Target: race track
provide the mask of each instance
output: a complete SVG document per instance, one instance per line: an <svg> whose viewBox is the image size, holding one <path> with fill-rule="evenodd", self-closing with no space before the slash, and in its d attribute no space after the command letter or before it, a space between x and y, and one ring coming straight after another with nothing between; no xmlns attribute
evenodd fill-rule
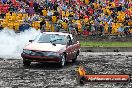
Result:
<svg viewBox="0 0 132 88"><path fill-rule="evenodd" d="M1 58L0 61L0 88L3 87L15 87L13 88L22 87L27 87L52 88L131 88L132 86L132 82L128 83L86 83L85 85L81 86L76 82L76 74L75 70L78 66L82 64L92 69L95 73L100 74L132 74L132 57L131 52L118 53L114 52L115 53L109 52L110 53L105 52L99 53L85 52L81 52L79 56L78 55L78 60L77 62L73 64L71 63L67 63L67 65L63 68L61 68L61 69L56 66L56 64L38 63L34 63L28 68L23 67L22 60L22 59L13 58L9 59L5 59Z"/></svg>

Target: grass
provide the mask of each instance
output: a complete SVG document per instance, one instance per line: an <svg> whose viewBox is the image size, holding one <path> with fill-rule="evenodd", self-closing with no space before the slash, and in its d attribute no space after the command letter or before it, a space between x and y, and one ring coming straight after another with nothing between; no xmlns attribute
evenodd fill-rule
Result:
<svg viewBox="0 0 132 88"><path fill-rule="evenodd" d="M98 42L90 41L83 42L81 41L80 43L82 47L132 47L132 42L108 42L104 41L106 42L102 41Z"/></svg>

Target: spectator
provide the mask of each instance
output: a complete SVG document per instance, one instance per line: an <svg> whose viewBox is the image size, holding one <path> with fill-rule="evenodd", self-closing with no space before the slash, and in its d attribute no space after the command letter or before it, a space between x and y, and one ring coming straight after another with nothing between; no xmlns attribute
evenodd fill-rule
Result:
<svg viewBox="0 0 132 88"><path fill-rule="evenodd" d="M50 18L53 14L50 8L49 7L47 15L48 15Z"/></svg>
<svg viewBox="0 0 132 88"><path fill-rule="evenodd" d="M53 8L56 12L57 11L57 7L60 6L56 3L58 2L54 2Z"/></svg>
<svg viewBox="0 0 132 88"><path fill-rule="evenodd" d="M31 7L29 7L28 10L28 14L31 16L35 15L34 14L34 9Z"/></svg>
<svg viewBox="0 0 132 88"><path fill-rule="evenodd" d="M6 2L9 0L2 0L3 3L6 4Z"/></svg>
<svg viewBox="0 0 132 88"><path fill-rule="evenodd" d="M39 4L35 1L33 4L34 10L37 14L39 12L38 8L39 10Z"/></svg>
<svg viewBox="0 0 132 88"><path fill-rule="evenodd" d="M125 27L124 30L124 34L126 35L130 35L131 34L129 30L129 27Z"/></svg>
<svg viewBox="0 0 132 88"><path fill-rule="evenodd" d="M62 10L66 11L67 9L67 5L64 3L62 6Z"/></svg>
<svg viewBox="0 0 132 88"><path fill-rule="evenodd" d="M123 25L122 25L118 28L119 36L122 36L123 35L123 31L124 31Z"/></svg>
<svg viewBox="0 0 132 88"><path fill-rule="evenodd" d="M3 28L1 24L0 23L0 32Z"/></svg>
<svg viewBox="0 0 132 88"><path fill-rule="evenodd" d="M105 32L110 33L108 34L114 33L115 29L120 34L121 31L122 33L122 27L117 27L118 25L113 26L113 24L118 24L119 22L123 24L125 26L131 26L131 7L130 2L124 2L124 0L123 1L121 4L119 4L113 0L109 0L109 2L107 2L108 0L105 2L101 0L61 0L21 0L19 1L20 5L20 8L16 8L16 4L15 0L1 0L5 3L6 1L7 4L1 4L0 5L1 10L0 13L1 17L4 18L6 13L8 12L8 7L10 12L14 12L18 13L18 11L23 14L24 13L28 13L29 16L30 14L29 21L29 22L36 21L38 21L41 16L48 20L45 22L49 23L49 28L51 28L50 26L51 24L55 26L54 27L58 32L61 27L60 25L63 24L63 26L69 27L68 29L70 30L75 28L78 33L80 33L84 30L86 30L92 33L93 35L98 34L102 35ZM57 22L52 23L52 18L56 18ZM127 34L128 32L127 28L123 31ZM43 10L45 10L46 14L47 15L43 15ZM73 25L76 23L79 23L75 26ZM5 7L8 3L9 6ZM41 24L41 27L42 29L42 25ZM69 3L68 1L69 1L71 2ZM39 14L39 18L38 16Z"/></svg>
<svg viewBox="0 0 132 88"><path fill-rule="evenodd" d="M44 19L40 22L40 29L42 32L47 31L45 29L45 25L46 23Z"/></svg>
<svg viewBox="0 0 132 88"><path fill-rule="evenodd" d="M19 12L23 14L26 13L25 9L26 8L22 7Z"/></svg>

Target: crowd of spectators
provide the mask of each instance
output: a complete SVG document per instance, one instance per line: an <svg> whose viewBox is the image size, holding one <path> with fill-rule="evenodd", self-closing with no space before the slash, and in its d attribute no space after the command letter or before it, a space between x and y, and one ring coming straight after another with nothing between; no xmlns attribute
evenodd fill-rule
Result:
<svg viewBox="0 0 132 88"><path fill-rule="evenodd" d="M132 1L130 0L16 0L18 1L12 0L1 0L4 1L0 3L0 5L3 4L8 8L3 9L5 10L0 10L0 17L3 18L4 18L6 13L8 12L13 13L11 12L22 13L28 13L29 16L24 20L30 23L31 23L34 21L40 21L40 29L43 31L64 31L73 32L77 34L90 35L116 34L120 35L127 34L131 34L132 30ZM0 7L1 9L1 5Z"/></svg>

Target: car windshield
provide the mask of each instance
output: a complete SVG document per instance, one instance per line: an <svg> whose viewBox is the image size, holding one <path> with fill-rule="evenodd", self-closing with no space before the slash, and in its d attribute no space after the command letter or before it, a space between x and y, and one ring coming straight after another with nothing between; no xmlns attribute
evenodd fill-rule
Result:
<svg viewBox="0 0 132 88"><path fill-rule="evenodd" d="M61 44L65 45L66 43L66 36L65 35L53 34L43 34L39 36L35 39L36 42L41 43L48 43Z"/></svg>

